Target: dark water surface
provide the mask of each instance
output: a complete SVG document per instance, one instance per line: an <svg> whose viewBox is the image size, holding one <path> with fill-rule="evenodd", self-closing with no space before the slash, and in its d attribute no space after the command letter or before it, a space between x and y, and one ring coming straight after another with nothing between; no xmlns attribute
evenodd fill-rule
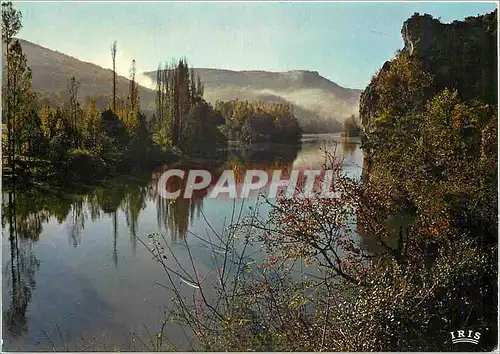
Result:
<svg viewBox="0 0 500 354"><path fill-rule="evenodd" d="M193 165L164 166L153 172L145 171L140 175L117 178L102 187L63 193L17 192L14 214L16 222L11 225L6 213L9 203L9 194L3 193L2 224L2 277L3 351L66 350L145 350L138 343L133 341L131 333L138 333L147 343L148 331L157 332L163 318L162 307L172 302L167 291L155 282L165 282L165 273L138 239L148 242L147 235L155 232L163 234L179 259L186 259L186 242L189 246L200 272L209 271L214 267L213 254L202 240L210 237L210 228L221 230L230 224L234 208L248 212L255 200L206 199L207 191L195 192L191 200L178 200L173 203L158 196L157 181L162 172L169 168L183 168L188 171ZM243 172L247 169L283 169L320 168L324 160L323 154L318 147L337 148L337 156L344 158L344 171L355 178L361 175L362 155L358 139L345 139L337 135L304 135L301 148L287 146L250 152L232 152L226 162L201 165L212 170L214 175L229 168ZM188 349L187 340L180 328L171 324L167 332L178 349ZM186 294L192 293L193 289L184 284ZM265 219L266 209L258 211Z"/></svg>

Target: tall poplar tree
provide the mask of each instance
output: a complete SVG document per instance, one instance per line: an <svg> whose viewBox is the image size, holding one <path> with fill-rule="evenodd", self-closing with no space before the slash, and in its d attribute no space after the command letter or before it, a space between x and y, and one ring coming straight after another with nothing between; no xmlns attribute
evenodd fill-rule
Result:
<svg viewBox="0 0 500 354"><path fill-rule="evenodd" d="M138 89L138 85L136 81L136 63L135 59L133 59L132 64L130 71L130 78L129 97L129 101L131 110L136 113L139 111L139 102Z"/></svg>
<svg viewBox="0 0 500 354"><path fill-rule="evenodd" d="M114 41L111 47L111 53L113 64L113 111L116 111L116 72L115 67L116 61L117 43L118 42Z"/></svg>
<svg viewBox="0 0 500 354"><path fill-rule="evenodd" d="M78 93L79 83L73 75L69 81L67 89L69 102L69 115L71 127L73 138L74 147L76 148L80 147L79 130L79 124L78 120L79 116L79 110Z"/></svg>
<svg viewBox="0 0 500 354"><path fill-rule="evenodd" d="M16 98L12 89L12 81L14 73L10 72L16 66L13 62L16 51L12 51L11 45L14 37L22 27L21 20L22 16L19 10L14 9L11 2L1 3L2 25L2 40L6 51L3 56L5 60L2 72L6 77L1 78L5 85L2 91L2 120L6 122L7 128L6 145L8 164L12 175L14 175L14 134L13 130L14 126L13 122L14 118L13 106L17 105Z"/></svg>

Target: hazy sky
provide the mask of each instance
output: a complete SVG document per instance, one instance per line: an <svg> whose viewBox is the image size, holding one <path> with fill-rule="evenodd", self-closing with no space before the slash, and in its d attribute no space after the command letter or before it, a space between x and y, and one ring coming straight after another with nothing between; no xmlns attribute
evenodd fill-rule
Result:
<svg viewBox="0 0 500 354"><path fill-rule="evenodd" d="M492 11L496 6L494 2L474 3L339 3L224 3L219 2L189 3L90 2L68 3L55 2L35 3L14 3L23 13L23 28L20 33L20 37L85 61L90 61L105 67L111 67L110 46L115 39L118 44L117 66L119 73L127 75L131 60L135 57L139 71L155 70L159 62L185 56L191 66L243 70L258 70L281 71L298 69L313 70L345 87L364 88L376 70L403 45L400 33L402 22L415 12L428 13L446 22Z"/></svg>

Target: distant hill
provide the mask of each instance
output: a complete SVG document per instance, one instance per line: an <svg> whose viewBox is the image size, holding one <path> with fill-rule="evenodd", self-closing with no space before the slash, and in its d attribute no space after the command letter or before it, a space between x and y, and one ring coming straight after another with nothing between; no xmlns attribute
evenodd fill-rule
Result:
<svg viewBox="0 0 500 354"><path fill-rule="evenodd" d="M361 91L342 87L312 71L267 72L263 71L236 71L216 69L195 69L196 74L199 74L205 85L205 98L213 104L217 99L222 100L238 99L243 100L259 100L266 103L290 102L294 104L296 116L306 132L341 131L341 121L353 114L357 115L359 98ZM79 97L82 102L88 96L96 99L100 108L107 106L112 98L112 71L91 63L81 61L72 57L40 46L21 39L21 44L33 73L33 89L38 92L42 102L54 105L64 105L66 101L66 89L69 78L74 75L80 82ZM155 108L155 91L141 85L139 91L142 109L151 115ZM118 96L127 97L129 82L127 78L118 75L117 86ZM151 79L150 88L156 77L156 71L143 73L146 77Z"/></svg>
<svg viewBox="0 0 500 354"><path fill-rule="evenodd" d="M25 40L20 40L23 50L27 57L28 63L32 70L32 86L34 91L38 92L40 99L46 103L56 106L63 106L67 100L66 91L69 79L74 75L80 83L79 92L79 98L82 103L87 96L97 99L100 108L106 107L112 101L112 82L113 74L112 70L106 69L92 63L84 62L70 56L48 49ZM142 86L139 86L139 94L141 98L141 104L145 105L146 109L154 110L155 91ZM128 94L129 86L129 79L118 75L117 80L117 96L125 98Z"/></svg>

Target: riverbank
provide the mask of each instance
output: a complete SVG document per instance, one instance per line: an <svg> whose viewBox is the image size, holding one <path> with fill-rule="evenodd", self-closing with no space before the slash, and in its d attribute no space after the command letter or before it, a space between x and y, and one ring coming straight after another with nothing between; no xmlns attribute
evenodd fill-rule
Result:
<svg viewBox="0 0 500 354"><path fill-rule="evenodd" d="M43 187L65 187L72 188L80 184L99 185L104 181L120 174L133 174L144 169L152 170L164 163L173 163L186 157L181 153L174 150L158 150L146 156L131 156L114 154L98 155L87 150L71 149L66 155L56 162L36 157L18 157L15 161L15 178L7 167L3 169L2 180L3 189L11 189L14 185L18 188Z"/></svg>

